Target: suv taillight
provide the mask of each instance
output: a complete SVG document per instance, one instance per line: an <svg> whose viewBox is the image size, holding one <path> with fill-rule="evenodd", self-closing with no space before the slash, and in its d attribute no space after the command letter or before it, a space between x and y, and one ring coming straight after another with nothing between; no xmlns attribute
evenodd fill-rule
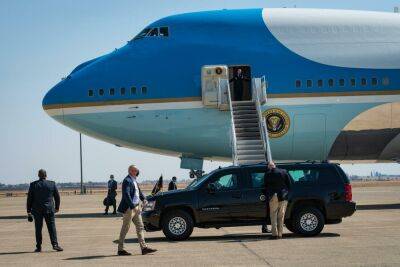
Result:
<svg viewBox="0 0 400 267"><path fill-rule="evenodd" d="M350 201L348 202L352 201L352 188L351 184L345 184L345 188L344 186L345 192L345 201Z"/></svg>

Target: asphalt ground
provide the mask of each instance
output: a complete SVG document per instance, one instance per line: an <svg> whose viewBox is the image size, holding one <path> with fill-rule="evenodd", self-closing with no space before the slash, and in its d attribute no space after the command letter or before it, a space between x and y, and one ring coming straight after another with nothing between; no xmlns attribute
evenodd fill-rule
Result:
<svg viewBox="0 0 400 267"><path fill-rule="evenodd" d="M126 257L116 257L117 246L116 242L122 222L121 217L105 216L101 214L103 210L102 203L103 195L74 196L62 196L61 211L56 221L60 245L64 248L64 252L52 252L46 228L43 229L43 253L35 253L34 225L25 219L25 197L0 198L0 266L36 266L85 265L108 266L114 265L157 266L202 266L206 265L219 266L227 265L260 266L400 266L400 186L378 187L357 188L353 190L354 198L359 205L358 210L352 217L345 218L342 224L328 225L319 236L310 238L299 237L285 230L284 240L268 240L269 235L260 233L259 227L243 227L212 229L195 229L191 238L183 242L168 242L161 232L146 233L146 239L149 246L156 248L158 252L153 255L141 256L133 225L127 237L126 248L134 255Z"/></svg>

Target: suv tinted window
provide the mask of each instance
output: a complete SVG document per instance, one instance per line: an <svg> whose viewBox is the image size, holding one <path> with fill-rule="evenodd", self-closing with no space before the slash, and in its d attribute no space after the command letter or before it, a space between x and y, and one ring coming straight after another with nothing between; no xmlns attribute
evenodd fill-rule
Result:
<svg viewBox="0 0 400 267"><path fill-rule="evenodd" d="M263 188L264 186L264 178L265 172L261 171L255 171L250 173L251 177L251 187L254 188Z"/></svg>
<svg viewBox="0 0 400 267"><path fill-rule="evenodd" d="M236 189L238 188L238 175L235 173L226 173L226 172L222 174L218 174L216 178L213 179L213 184L214 182L217 191L224 191Z"/></svg>
<svg viewBox="0 0 400 267"><path fill-rule="evenodd" d="M289 173L295 183L300 182L304 182L313 183L317 182L320 184L328 184L337 183L341 179L339 175L335 169L333 168L328 167L324 167L320 166L322 167L301 167L294 169L288 169L288 173Z"/></svg>

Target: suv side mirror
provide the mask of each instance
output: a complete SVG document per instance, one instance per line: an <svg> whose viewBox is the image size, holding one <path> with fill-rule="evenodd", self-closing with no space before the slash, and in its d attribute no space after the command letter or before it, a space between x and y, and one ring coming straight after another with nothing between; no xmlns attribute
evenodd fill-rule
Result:
<svg viewBox="0 0 400 267"><path fill-rule="evenodd" d="M208 193L212 194L215 193L216 189L216 185L213 183L209 183L207 187Z"/></svg>

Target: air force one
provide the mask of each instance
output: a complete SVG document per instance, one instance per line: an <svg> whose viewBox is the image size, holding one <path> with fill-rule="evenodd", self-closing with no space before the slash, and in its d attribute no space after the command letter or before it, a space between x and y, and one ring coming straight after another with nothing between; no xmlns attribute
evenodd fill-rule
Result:
<svg viewBox="0 0 400 267"><path fill-rule="evenodd" d="M184 167L196 165L201 167L202 159L234 160L237 164L264 161L267 149L271 149L275 161L325 160L386 162L399 160L400 145L400 15L395 13L358 11L308 9L267 9L223 10L183 14L166 17L151 24L124 46L110 53L80 64L64 79L50 90L43 99L43 109L55 120L86 135L120 146L181 157ZM235 81L239 68L242 72L240 82Z"/></svg>

